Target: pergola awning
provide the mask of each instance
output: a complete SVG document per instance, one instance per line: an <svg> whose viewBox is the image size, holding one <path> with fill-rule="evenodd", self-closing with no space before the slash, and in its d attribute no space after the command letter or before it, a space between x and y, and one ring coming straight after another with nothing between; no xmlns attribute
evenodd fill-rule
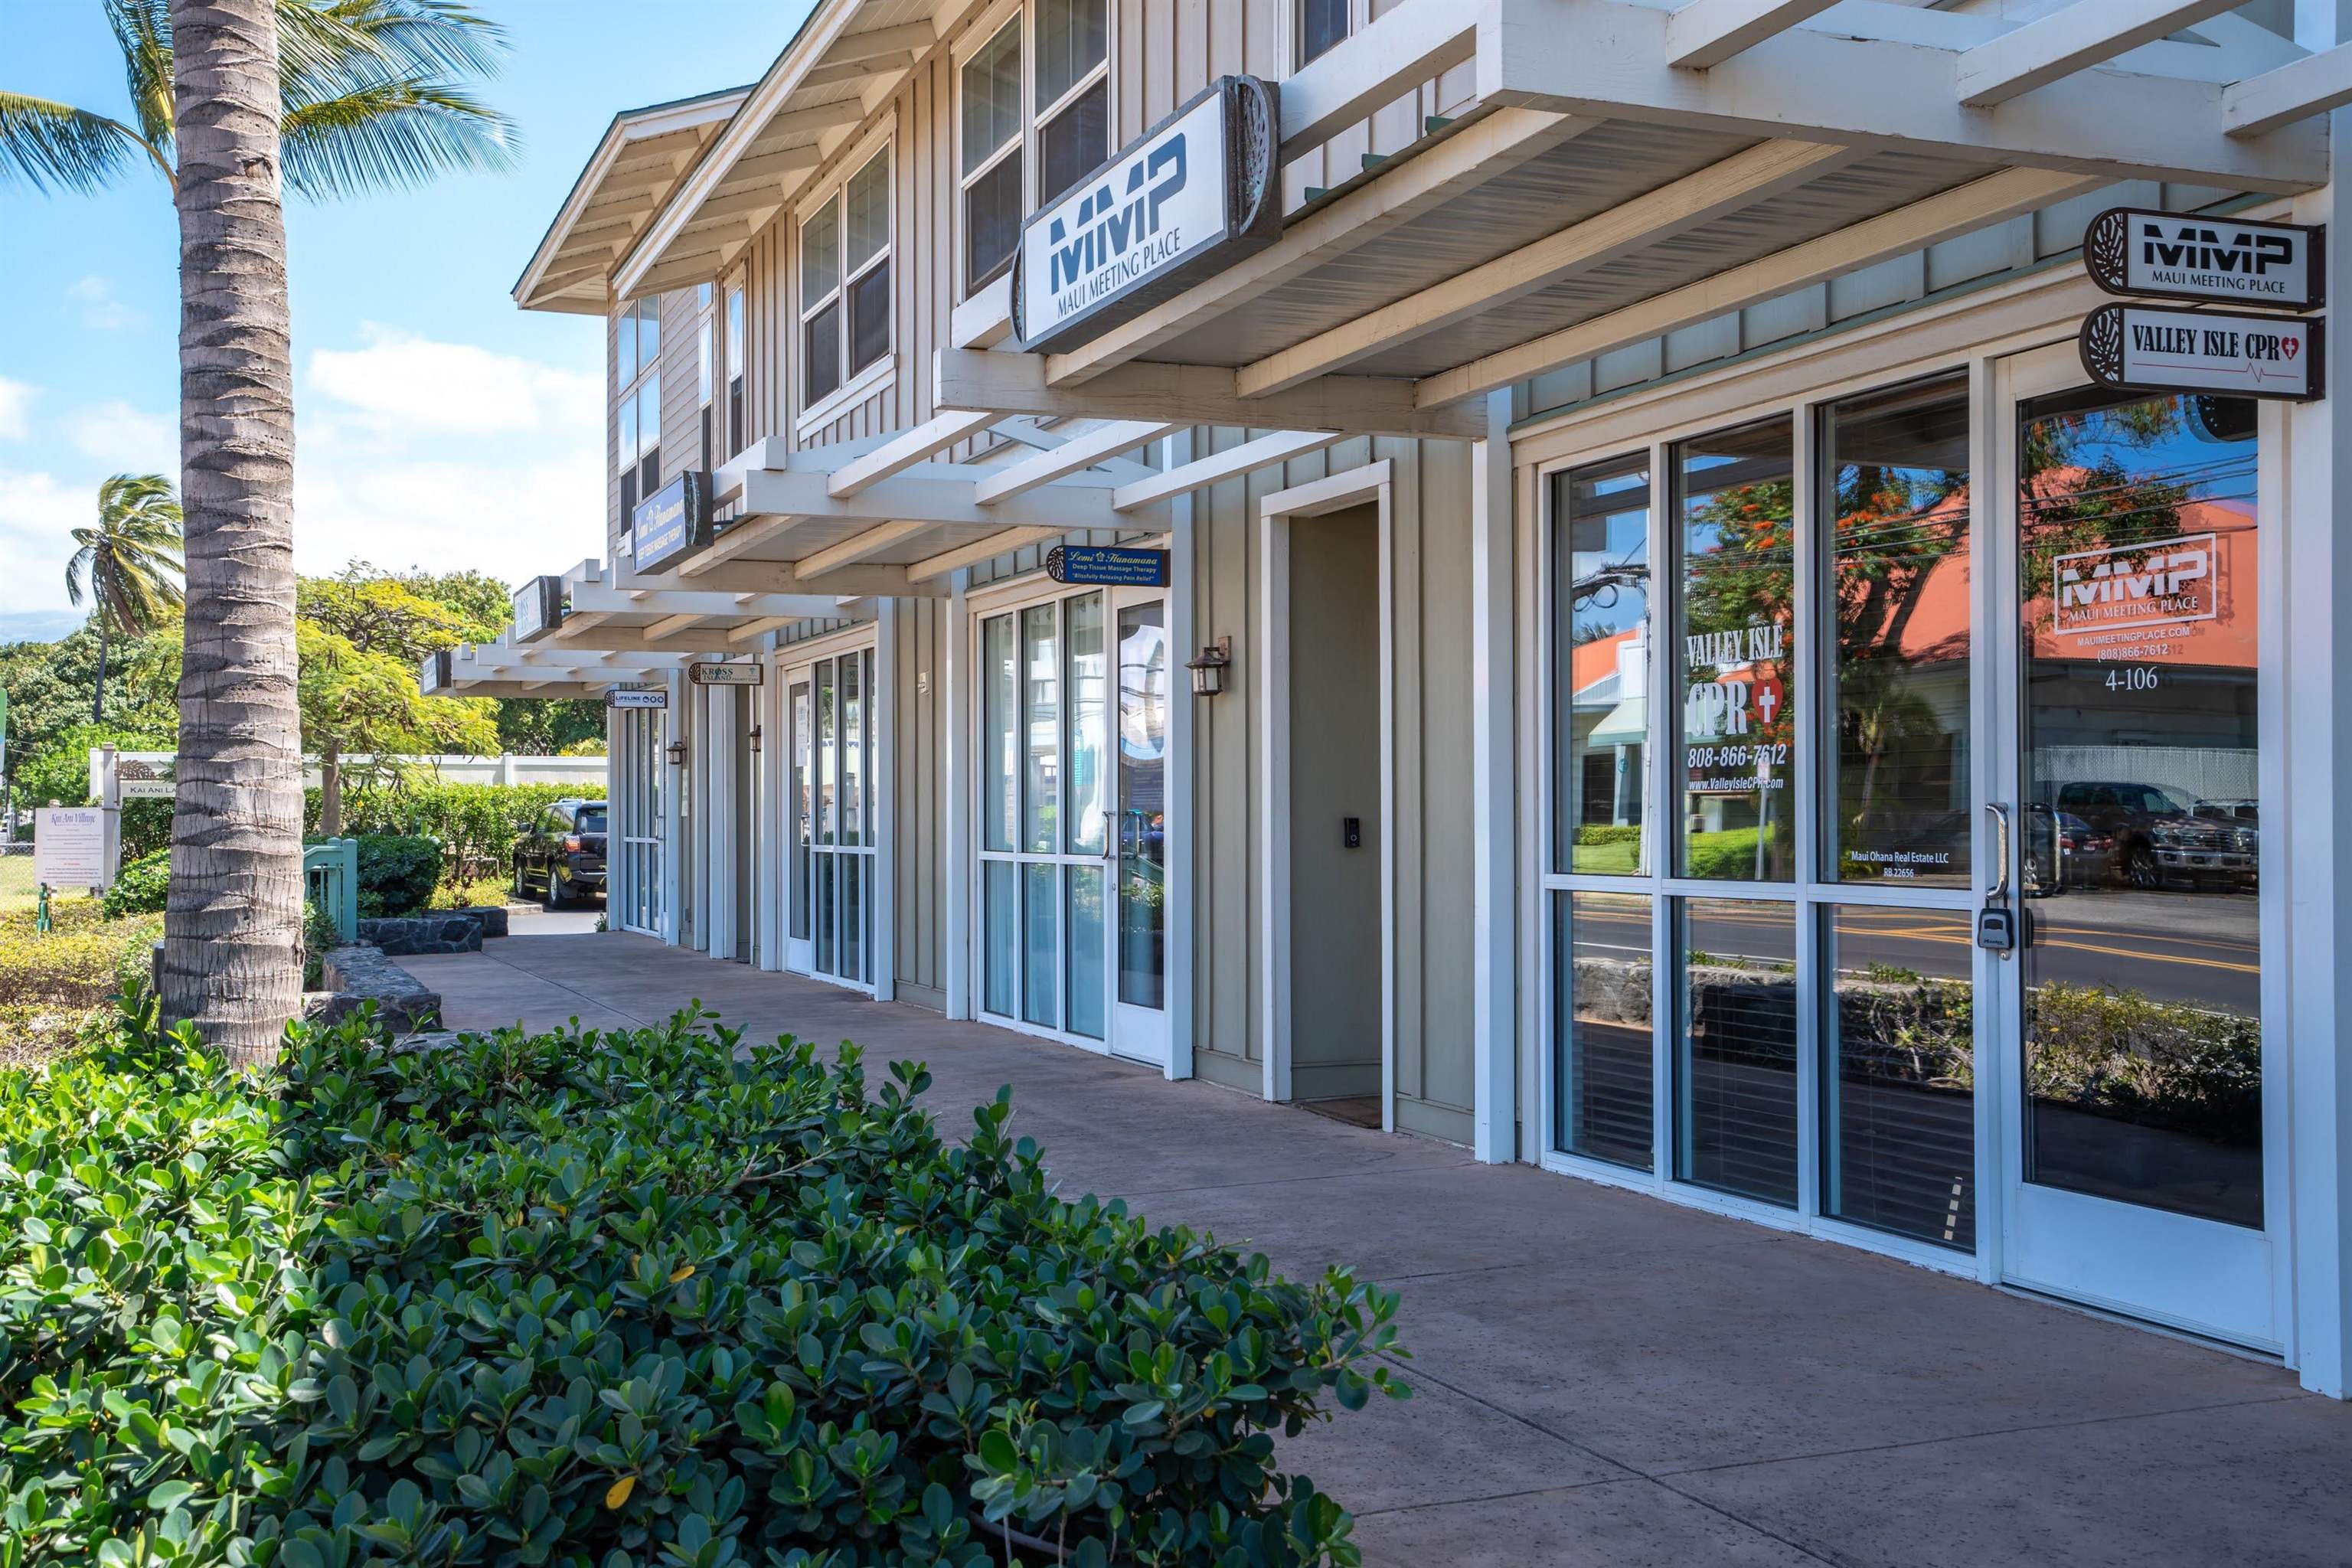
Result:
<svg viewBox="0 0 2352 1568"><path fill-rule="evenodd" d="M1865 0L1695 0L1677 8L1619 0L1406 0L1280 84L1281 159L1286 163L1444 70L1470 66L1476 82L1470 106L1289 212L1280 239L1076 347L1043 356L985 351L971 330L937 359L940 406L1045 416L1078 413L1241 426L1294 422L1308 407L1364 432L1477 434L1434 422L1505 387L2127 180L2158 180L2190 208L2236 195L2305 192L2329 178L2325 110L2352 100L2352 56L2314 55L2206 0L2074 0L2030 21Z"/></svg>

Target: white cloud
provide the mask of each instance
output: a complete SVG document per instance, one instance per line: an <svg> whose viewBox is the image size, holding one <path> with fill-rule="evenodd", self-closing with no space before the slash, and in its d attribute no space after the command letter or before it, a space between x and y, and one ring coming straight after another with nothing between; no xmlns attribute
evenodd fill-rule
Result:
<svg viewBox="0 0 2352 1568"><path fill-rule="evenodd" d="M568 371L468 344L440 342L371 324L361 329L366 345L354 351L315 350L310 357L307 388L314 399L325 399L338 418L380 435L403 433L469 435L553 433L570 440L601 428L604 387L598 375Z"/></svg>
<svg viewBox="0 0 2352 1568"><path fill-rule="evenodd" d="M298 447L295 513L297 569L306 574L329 574L359 558L389 569L480 570L511 584L539 573L556 572L602 550L604 488L595 447L574 443L540 458L526 460L369 457L331 460Z"/></svg>
<svg viewBox="0 0 2352 1568"><path fill-rule="evenodd" d="M0 376L0 439L23 440L28 434L26 414L37 389L29 384Z"/></svg>
<svg viewBox="0 0 2352 1568"><path fill-rule="evenodd" d="M138 320L137 314L118 298L111 281L100 275L86 275L68 286L65 293L68 300L79 307L85 326L102 331L118 331L131 325Z"/></svg>
<svg viewBox="0 0 2352 1568"><path fill-rule="evenodd" d="M8 563L8 570L0 574L0 613L66 610L63 584L64 568L73 551L69 530L87 521L94 507L93 491L74 488L49 472L0 469L0 559Z"/></svg>
<svg viewBox="0 0 2352 1568"><path fill-rule="evenodd" d="M142 411L126 401L116 398L78 408L65 416L61 427L73 447L105 467L109 473L162 473L177 483L179 472L178 434L173 418Z"/></svg>

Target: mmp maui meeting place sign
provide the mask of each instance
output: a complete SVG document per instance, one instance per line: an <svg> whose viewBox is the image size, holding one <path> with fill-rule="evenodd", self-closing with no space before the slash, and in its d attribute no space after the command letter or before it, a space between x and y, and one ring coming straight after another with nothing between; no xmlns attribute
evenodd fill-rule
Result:
<svg viewBox="0 0 2352 1568"><path fill-rule="evenodd" d="M2325 304L2325 228L2116 207L2095 217L2085 233L2084 270L2103 290L2124 297L2304 310ZM2077 344L2084 368L2096 382L2120 389L2192 392L2311 402L2324 396L2324 321L2305 316L2192 309L2137 303L2105 305L2086 315Z"/></svg>
<svg viewBox="0 0 2352 1568"><path fill-rule="evenodd" d="M1055 353L1089 341L1279 236L1276 89L1254 76L1225 76L1025 221L1016 254L1012 289L1013 328L1024 351Z"/></svg>

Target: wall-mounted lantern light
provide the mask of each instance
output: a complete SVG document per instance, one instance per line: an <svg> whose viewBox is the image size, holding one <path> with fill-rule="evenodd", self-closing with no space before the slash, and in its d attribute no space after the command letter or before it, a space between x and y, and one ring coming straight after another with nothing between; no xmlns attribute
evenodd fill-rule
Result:
<svg viewBox="0 0 2352 1568"><path fill-rule="evenodd" d="M754 724L748 731L749 749L752 754L759 754L761 750L762 730L761 725Z"/></svg>
<svg viewBox="0 0 2352 1568"><path fill-rule="evenodd" d="M674 741L666 747L666 752L668 762L674 765L683 766L687 763L688 752L688 743L683 741Z"/></svg>
<svg viewBox="0 0 2352 1568"><path fill-rule="evenodd" d="M1232 661L1232 637L1226 636L1203 647L1196 657L1187 662L1186 668L1192 672L1193 690L1196 696L1213 697L1223 691L1225 673Z"/></svg>

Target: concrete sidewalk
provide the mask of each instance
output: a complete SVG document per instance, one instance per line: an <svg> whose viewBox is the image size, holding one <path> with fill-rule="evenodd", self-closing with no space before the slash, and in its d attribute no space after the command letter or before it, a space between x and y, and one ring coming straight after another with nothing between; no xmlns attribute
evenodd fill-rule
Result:
<svg viewBox="0 0 2352 1568"><path fill-rule="evenodd" d="M1480 1166L1457 1149L1369 1131L1055 1045L617 934L532 934L529 919L483 953L404 961L444 996L451 1026L653 1023L696 999L751 1034L857 1040L874 1058L927 1060L944 1118L1013 1084L1018 1129L1039 1139L1066 1189L1124 1196L1155 1220L1192 1225L1262 1250L1295 1276L1339 1261L1401 1292L1414 1399L1339 1417L1290 1445L1287 1459L1356 1511L1367 1563L1398 1565L1953 1564L2342 1564L2352 1562L2352 1408L2304 1394L2283 1370L1853 1251L1518 1166Z"/></svg>

